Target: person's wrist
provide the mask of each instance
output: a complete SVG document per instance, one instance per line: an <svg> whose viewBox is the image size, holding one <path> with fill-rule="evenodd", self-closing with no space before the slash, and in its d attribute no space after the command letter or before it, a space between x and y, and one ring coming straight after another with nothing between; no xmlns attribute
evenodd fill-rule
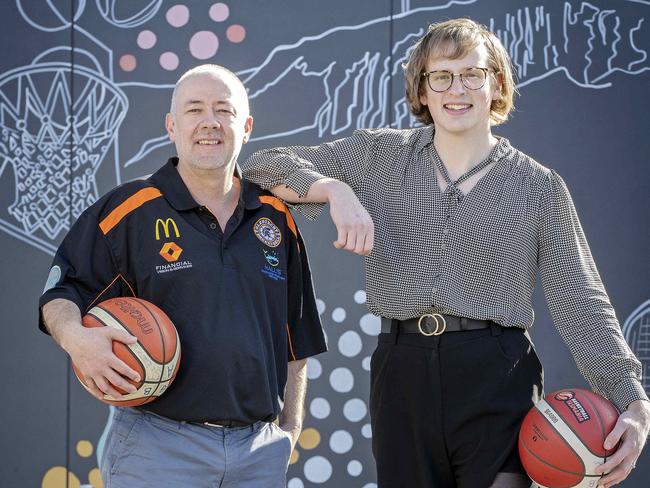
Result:
<svg viewBox="0 0 650 488"><path fill-rule="evenodd" d="M352 192L351 188L345 183L335 179L329 179L321 180L320 184L321 184L327 200L330 204L340 198L344 197L348 195Z"/></svg>

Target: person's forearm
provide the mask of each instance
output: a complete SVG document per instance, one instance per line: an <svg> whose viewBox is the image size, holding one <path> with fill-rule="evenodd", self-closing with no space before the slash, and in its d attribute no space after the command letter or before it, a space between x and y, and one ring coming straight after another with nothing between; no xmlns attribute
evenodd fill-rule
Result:
<svg viewBox="0 0 650 488"><path fill-rule="evenodd" d="M285 390L284 401L284 405L279 418L279 424L284 430L291 431L295 434L297 439L302 426L304 415L304 402L306 394L307 382L307 372L306 359L288 362L288 375Z"/></svg>
<svg viewBox="0 0 650 488"><path fill-rule="evenodd" d="M66 338L70 331L81 326L82 319L80 311L77 305L73 302L67 299L57 298L43 305L42 310L44 322L47 329L53 338L63 349L67 351Z"/></svg>
<svg viewBox="0 0 650 488"><path fill-rule="evenodd" d="M332 199L342 196L349 196L353 194L352 189L345 183L335 179L325 177L312 183L305 197L301 197L293 190L284 184L273 187L270 191L279 198L290 203L330 203Z"/></svg>

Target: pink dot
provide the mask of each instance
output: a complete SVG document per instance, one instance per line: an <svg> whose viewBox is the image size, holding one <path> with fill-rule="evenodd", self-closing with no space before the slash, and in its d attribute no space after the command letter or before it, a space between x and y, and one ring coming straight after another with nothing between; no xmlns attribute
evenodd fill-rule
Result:
<svg viewBox="0 0 650 488"><path fill-rule="evenodd" d="M228 18L229 14L229 7L224 3L216 3L211 6L209 10L209 14L210 18L216 22L220 22L224 21Z"/></svg>
<svg viewBox="0 0 650 488"><path fill-rule="evenodd" d="M120 67L123 71L130 72L135 69L137 64L135 56L130 54L126 54L121 56L119 62Z"/></svg>
<svg viewBox="0 0 650 488"><path fill-rule="evenodd" d="M143 49L150 49L155 45L157 41L157 37L152 31L148 30L144 30L138 34L137 41L138 46Z"/></svg>
<svg viewBox="0 0 650 488"><path fill-rule="evenodd" d="M211 57L215 55L218 49L219 43L217 36L212 31L200 31L195 33L190 40L189 47L191 53L195 58L203 60Z"/></svg>
<svg viewBox="0 0 650 488"><path fill-rule="evenodd" d="M178 67L179 63L179 58L175 53L171 52L166 52L160 55L159 61L162 68L169 71L173 71Z"/></svg>
<svg viewBox="0 0 650 488"><path fill-rule="evenodd" d="M184 25L189 21L190 13L188 7L184 5L179 4L175 5L168 9L166 16L168 23L174 27L180 27Z"/></svg>
<svg viewBox="0 0 650 488"><path fill-rule="evenodd" d="M246 29L242 26L237 24L233 24L227 28L226 35L229 41L234 43L238 43L242 42L245 38L246 34Z"/></svg>

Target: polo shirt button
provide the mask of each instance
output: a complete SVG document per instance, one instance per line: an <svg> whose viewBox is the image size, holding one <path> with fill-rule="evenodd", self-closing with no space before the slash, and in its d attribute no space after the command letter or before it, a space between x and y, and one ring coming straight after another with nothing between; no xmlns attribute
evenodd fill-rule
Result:
<svg viewBox="0 0 650 488"><path fill-rule="evenodd" d="M217 225L216 223L212 222L211 224L210 222L210 227L212 230L216 229Z"/></svg>

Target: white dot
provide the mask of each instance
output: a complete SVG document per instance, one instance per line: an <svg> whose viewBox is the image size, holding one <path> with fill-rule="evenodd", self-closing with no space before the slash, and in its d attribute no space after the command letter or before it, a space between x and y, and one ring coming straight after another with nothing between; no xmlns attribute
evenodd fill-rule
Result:
<svg viewBox="0 0 650 488"><path fill-rule="evenodd" d="M325 458L321 456L314 456L306 461L304 465L304 472L307 479L308 480L314 483L323 483L331 478L332 471L332 467L329 461Z"/></svg>
<svg viewBox="0 0 650 488"><path fill-rule="evenodd" d="M326 309L326 305L324 301L320 299L316 299L317 309L320 316L325 310Z"/></svg>
<svg viewBox="0 0 650 488"><path fill-rule="evenodd" d="M343 411L344 415L349 421L353 422L357 422L361 420L365 417L367 412L367 408L364 402L360 399L349 399L344 405Z"/></svg>
<svg viewBox="0 0 650 488"><path fill-rule="evenodd" d="M347 468L348 473L352 476L359 476L362 472L363 468L361 463L357 460L353 460L348 463Z"/></svg>
<svg viewBox="0 0 650 488"><path fill-rule="evenodd" d="M312 400L310 404L310 412L313 417L318 419L322 419L327 418L330 414L331 409L329 403L326 399L321 397L317 397Z"/></svg>
<svg viewBox="0 0 650 488"><path fill-rule="evenodd" d="M346 310L340 307L338 307L333 310L332 314L332 318L335 322L340 323L344 321L346 317Z"/></svg>
<svg viewBox="0 0 650 488"><path fill-rule="evenodd" d="M348 368L340 367L335 369L331 372L329 380L332 388L339 393L343 393L351 391L354 385L354 377L351 371Z"/></svg>
<svg viewBox="0 0 650 488"><path fill-rule="evenodd" d="M377 484L373 483L369 483L365 485L361 488L377 488Z"/></svg>
<svg viewBox="0 0 650 488"><path fill-rule="evenodd" d="M369 439L373 436L372 435L371 424L364 424L361 430L362 436Z"/></svg>
<svg viewBox="0 0 650 488"><path fill-rule="evenodd" d="M304 488L304 485L301 479L297 478L293 478L287 482L287 488Z"/></svg>
<svg viewBox="0 0 650 488"><path fill-rule="evenodd" d="M349 357L353 357L359 354L362 348L362 341L360 336L357 332L353 331L347 331L341 335L338 342L338 346L339 350L344 356Z"/></svg>
<svg viewBox="0 0 650 488"><path fill-rule="evenodd" d="M366 302L366 292L363 290L359 290L355 292L354 297L355 302L359 304L362 304Z"/></svg>
<svg viewBox="0 0 650 488"><path fill-rule="evenodd" d="M381 327L381 319L378 317L370 313L369 313L362 316L359 323L362 331L368 335L372 336L376 336L380 333Z"/></svg>
<svg viewBox="0 0 650 488"><path fill-rule="evenodd" d="M321 364L319 360L315 358L309 357L307 360L307 377L311 380L316 379L320 377L322 373L322 368Z"/></svg>
<svg viewBox="0 0 650 488"><path fill-rule="evenodd" d="M351 435L346 431L342 430L338 430L333 433L330 438L329 444L332 451L338 454L342 454L348 452L352 447L353 443L353 439Z"/></svg>
<svg viewBox="0 0 650 488"><path fill-rule="evenodd" d="M371 362L371 358L369 355L362 360L362 368L367 371L370 371Z"/></svg>

